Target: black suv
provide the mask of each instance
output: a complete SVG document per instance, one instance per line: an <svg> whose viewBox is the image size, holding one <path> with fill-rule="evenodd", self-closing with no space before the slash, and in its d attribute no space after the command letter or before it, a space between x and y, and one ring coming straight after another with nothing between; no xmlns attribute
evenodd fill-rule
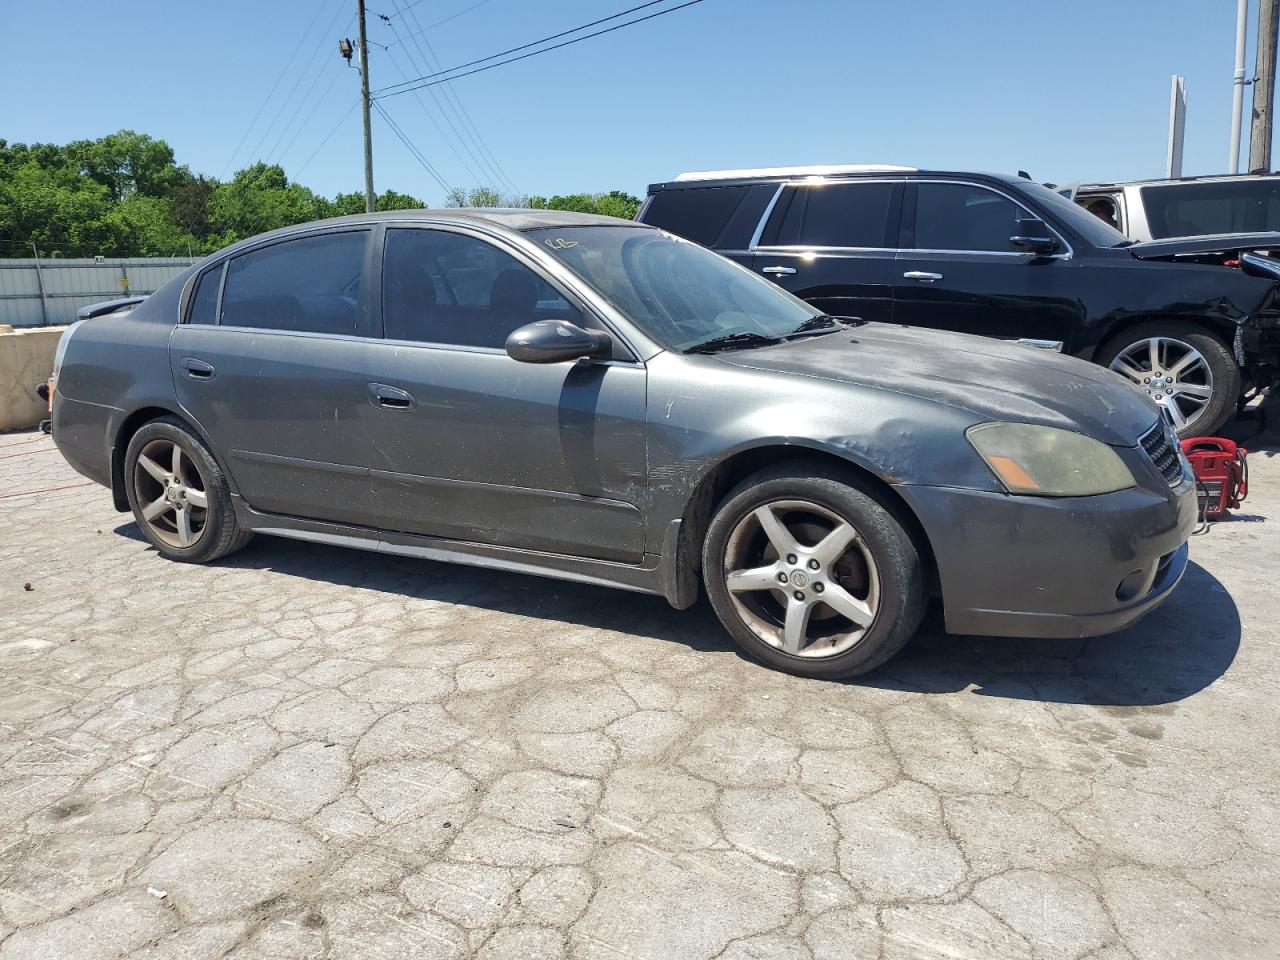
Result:
<svg viewBox="0 0 1280 960"><path fill-rule="evenodd" d="M1113 368L1146 389L1182 435L1212 433L1231 417L1248 391L1271 386L1280 374L1280 263L1250 251L1280 248L1280 234L1196 238L1136 243L1055 191L1018 176L922 171L899 166L868 165L760 169L681 174L675 181L653 184L636 219L713 248L833 315L983 334L1060 350Z"/></svg>

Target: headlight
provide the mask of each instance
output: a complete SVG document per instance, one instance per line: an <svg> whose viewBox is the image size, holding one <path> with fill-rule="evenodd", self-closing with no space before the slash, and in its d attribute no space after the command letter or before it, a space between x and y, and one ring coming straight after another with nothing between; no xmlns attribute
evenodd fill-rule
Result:
<svg viewBox="0 0 1280 960"><path fill-rule="evenodd" d="M1112 448L1102 442L1068 430L1020 423L994 422L973 426L965 432L971 444L1010 493L1049 496L1083 496L1107 493L1135 486L1133 474Z"/></svg>

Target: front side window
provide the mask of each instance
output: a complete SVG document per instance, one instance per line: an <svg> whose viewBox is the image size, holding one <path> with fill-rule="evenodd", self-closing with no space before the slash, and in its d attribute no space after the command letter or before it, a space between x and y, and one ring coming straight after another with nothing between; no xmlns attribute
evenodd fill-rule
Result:
<svg viewBox="0 0 1280 960"><path fill-rule="evenodd" d="M490 243L467 235L431 229L389 229L386 235L383 271L383 312L384 336L388 339L502 349L509 334L520 326L540 320L557 319L584 325L583 314L533 270Z"/></svg>
<svg viewBox="0 0 1280 960"><path fill-rule="evenodd" d="M914 249L987 252L1017 252L1009 239L1016 234L1016 220L1032 216L1003 195L981 187L967 184L923 182L918 185L914 226Z"/></svg>
<svg viewBox="0 0 1280 960"><path fill-rule="evenodd" d="M888 182L852 182L787 186L760 240L763 246L882 248L887 246L888 221L895 184Z"/></svg>
<svg viewBox="0 0 1280 960"><path fill-rule="evenodd" d="M223 325L347 335L356 335L360 309L360 288L368 231L357 231L306 237L277 243L236 257L228 263L222 303L221 321Z"/></svg>
<svg viewBox="0 0 1280 960"><path fill-rule="evenodd" d="M766 279L705 248L654 229L622 226L536 228L525 235L549 248L557 258L658 343L669 349L685 349L717 337L743 333L772 337L788 335L821 312Z"/></svg>

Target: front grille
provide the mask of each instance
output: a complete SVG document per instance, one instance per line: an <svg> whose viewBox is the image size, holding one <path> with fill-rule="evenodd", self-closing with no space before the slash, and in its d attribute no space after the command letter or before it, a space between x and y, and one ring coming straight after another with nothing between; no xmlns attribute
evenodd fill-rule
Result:
<svg viewBox="0 0 1280 960"><path fill-rule="evenodd" d="M1163 418L1146 434L1140 440L1141 445L1158 470L1170 486L1174 486L1182 479L1183 471L1178 452L1177 441Z"/></svg>

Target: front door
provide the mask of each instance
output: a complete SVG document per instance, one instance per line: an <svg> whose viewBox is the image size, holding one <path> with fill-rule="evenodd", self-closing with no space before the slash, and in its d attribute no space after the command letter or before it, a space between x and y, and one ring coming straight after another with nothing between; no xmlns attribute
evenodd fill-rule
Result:
<svg viewBox="0 0 1280 960"><path fill-rule="evenodd" d="M586 326L600 326L594 318L511 251L488 239L452 229L388 228L382 258L382 312L385 341L377 347L377 382L392 400L390 405L373 404L380 416L370 436L378 454L371 476L381 526L388 530L627 562L639 562L645 548L639 505L645 489L645 368L626 355L607 363L528 364L512 360L503 349L507 336L517 327L542 319L562 319Z"/></svg>
<svg viewBox="0 0 1280 960"><path fill-rule="evenodd" d="M902 183L883 180L854 180L846 181L808 181L784 186L759 237L751 267L828 314L861 318L868 321L889 321L893 319L893 240L896 235Z"/></svg>
<svg viewBox="0 0 1280 960"><path fill-rule="evenodd" d="M894 321L905 325L946 329L1007 339L1025 338L1060 343L1070 352L1072 331L1080 329L1084 308L1079 299L1078 263L1070 257L1064 243L1054 255L1038 257L1018 251L1009 243L1017 220L1034 216L1005 195L978 184L925 181L908 185L904 201L901 246L896 262Z"/></svg>
<svg viewBox="0 0 1280 960"><path fill-rule="evenodd" d="M310 235L257 248L214 267L200 277L185 322L176 326L170 341L170 361L177 395L185 412L203 430L247 505L263 512L366 525L371 522L371 494L368 475L371 452L368 435L377 414L366 398L374 356L369 338L365 270L370 231L349 229Z"/></svg>

